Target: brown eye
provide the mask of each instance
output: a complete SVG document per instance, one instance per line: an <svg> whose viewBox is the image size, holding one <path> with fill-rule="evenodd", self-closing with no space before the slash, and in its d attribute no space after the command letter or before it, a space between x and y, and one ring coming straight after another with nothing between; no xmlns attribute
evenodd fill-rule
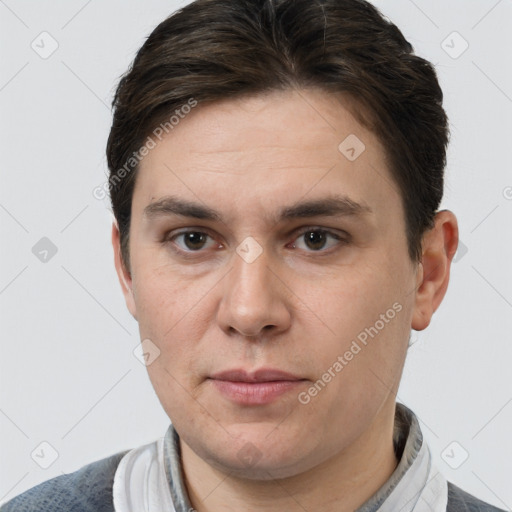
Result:
<svg viewBox="0 0 512 512"><path fill-rule="evenodd" d="M183 236L183 240L187 248L192 250L196 250L200 249L205 245L208 235L204 233L198 232L186 232L188 233L183 233L179 236Z"/></svg>
<svg viewBox="0 0 512 512"><path fill-rule="evenodd" d="M211 247L216 243L208 233L200 231L183 231L167 237L163 240L167 244L171 244L175 246L175 251L181 253L205 252L202 250Z"/></svg>
<svg viewBox="0 0 512 512"><path fill-rule="evenodd" d="M297 238L293 245L296 248L304 249L308 252L328 252L322 249L328 249L347 242L346 240L340 236L332 232L322 229L314 229L310 228L302 231ZM332 239L331 243L328 239ZM299 243L303 240L303 244Z"/></svg>
<svg viewBox="0 0 512 512"><path fill-rule="evenodd" d="M325 232L317 231L310 231L303 234L306 245L310 248L314 250L320 250L325 246L327 238Z"/></svg>

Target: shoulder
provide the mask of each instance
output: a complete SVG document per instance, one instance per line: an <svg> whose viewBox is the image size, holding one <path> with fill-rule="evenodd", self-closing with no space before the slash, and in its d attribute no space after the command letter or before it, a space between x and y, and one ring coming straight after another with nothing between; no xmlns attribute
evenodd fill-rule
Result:
<svg viewBox="0 0 512 512"><path fill-rule="evenodd" d="M499 509L477 498L450 482L448 482L448 497L447 512L505 512L504 509Z"/></svg>
<svg viewBox="0 0 512 512"><path fill-rule="evenodd" d="M113 512L113 506L112 489L115 472L122 457L126 454L127 450L91 463L72 473L62 475L46 481L34 487L15 497L0 507L0 512Z"/></svg>

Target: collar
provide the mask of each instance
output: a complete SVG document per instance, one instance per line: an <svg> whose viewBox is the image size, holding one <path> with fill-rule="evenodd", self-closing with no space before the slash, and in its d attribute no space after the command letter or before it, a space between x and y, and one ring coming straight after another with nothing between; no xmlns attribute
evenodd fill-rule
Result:
<svg viewBox="0 0 512 512"><path fill-rule="evenodd" d="M395 470L382 487L359 508L355 512L446 512L448 497L447 481L434 465L429 447L424 441L417 417L411 409L400 403L396 403L395 414L395 424L393 440L395 452L399 461Z"/></svg>
<svg viewBox="0 0 512 512"><path fill-rule="evenodd" d="M114 507L116 512L129 512L135 510L144 510L148 512L190 512L194 510L189 500L181 464L181 453L178 434L171 423L163 438L128 452L122 459L115 473L113 488ZM395 425L393 441L399 464L386 483L355 512L446 512L447 502L447 481L433 464L430 450L424 441L417 418L413 412L403 404L397 403L395 410Z"/></svg>

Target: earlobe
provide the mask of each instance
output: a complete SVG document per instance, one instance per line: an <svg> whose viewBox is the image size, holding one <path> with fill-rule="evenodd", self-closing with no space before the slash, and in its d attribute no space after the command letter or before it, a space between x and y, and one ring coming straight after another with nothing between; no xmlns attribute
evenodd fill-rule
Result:
<svg viewBox="0 0 512 512"><path fill-rule="evenodd" d="M114 262L116 270L128 310L135 319L137 319L136 312L136 308L133 291L133 285L132 278L123 261L121 252L120 235L117 221L113 218L112 231L112 243L114 254Z"/></svg>
<svg viewBox="0 0 512 512"><path fill-rule="evenodd" d="M429 324L433 314L437 309L444 297L448 286L450 273L450 266L458 245L458 229L457 220L454 214L446 209L436 214L434 227L423 236L422 247L422 258L418 268L418 275L416 291L416 300L414 308L411 327L419 331L425 329Z"/></svg>

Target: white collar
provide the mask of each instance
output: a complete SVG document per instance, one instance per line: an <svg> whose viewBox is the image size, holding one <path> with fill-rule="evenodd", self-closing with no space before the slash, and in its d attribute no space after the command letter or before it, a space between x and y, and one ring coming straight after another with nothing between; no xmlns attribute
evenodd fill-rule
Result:
<svg viewBox="0 0 512 512"><path fill-rule="evenodd" d="M114 507L116 512L193 512L186 490L180 460L179 438L171 423L164 437L151 443L129 451L122 459L115 473L113 488ZM355 512L446 512L448 496L447 482L445 478L433 465L430 450L424 440L415 414L403 404L397 403L395 416L401 415L407 426L402 432L396 432L395 442L398 450L402 452L398 466L385 484Z"/></svg>
<svg viewBox="0 0 512 512"><path fill-rule="evenodd" d="M167 479L164 462L164 439L161 438L151 443L129 451L121 460L114 476L113 491L114 508L116 512L176 512L170 492L170 488Z"/></svg>

